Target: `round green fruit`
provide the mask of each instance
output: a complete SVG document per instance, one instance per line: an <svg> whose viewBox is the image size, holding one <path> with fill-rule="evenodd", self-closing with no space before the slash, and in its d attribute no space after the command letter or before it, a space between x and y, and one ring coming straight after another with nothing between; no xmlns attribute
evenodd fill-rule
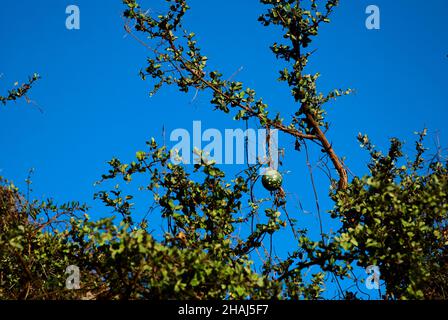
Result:
<svg viewBox="0 0 448 320"><path fill-rule="evenodd" d="M265 188L269 191L275 191L279 189L281 187L283 179L281 174L276 170L272 169L268 169L265 173L262 178L262 183Z"/></svg>

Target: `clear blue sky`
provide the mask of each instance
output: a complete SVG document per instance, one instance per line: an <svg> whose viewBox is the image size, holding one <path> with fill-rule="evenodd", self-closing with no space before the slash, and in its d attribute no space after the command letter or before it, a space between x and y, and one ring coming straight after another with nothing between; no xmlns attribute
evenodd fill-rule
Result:
<svg viewBox="0 0 448 320"><path fill-rule="evenodd" d="M49 1L16 0L2 2L0 9L0 94L5 94L15 81L21 81L34 72L38 72L42 77L29 95L43 110L43 114L35 107L22 101L0 108L0 174L23 187L29 168L35 168L33 188L35 197L54 197L57 201L80 200L95 208L94 217L107 215L108 211L93 201L94 183L107 168L106 162L114 156L130 161L137 150L144 149L145 141L153 136L160 139L164 123L167 133L176 128L191 129L193 120L202 120L204 128L235 128L243 125L218 112L212 112L206 96L199 95L192 104L193 95L184 95L173 89L164 89L152 99L148 95L150 84L138 78L138 71L144 67L147 54L146 49L129 37L124 37L121 1L78 0L68 1ZM413 150L413 132L427 127L432 134L427 142L432 147L436 131L443 147L448 145L447 111L448 35L446 24L448 5L447 0L430 0L423 3L415 0L342 1L330 24L323 27L319 38L312 45L317 51L310 63L310 70L321 72L320 90L326 92L334 88L354 88L357 94L339 100L328 107L328 119L331 123L329 137L338 153L346 158L350 168L357 176L365 173L366 154L360 149L356 139L358 132L367 133L378 146L385 147L389 138L398 137L408 141L405 150ZM229 76L242 67L236 78L255 90L270 106L272 111L281 111L286 119L296 108L284 83L277 83L279 65L267 47L278 38L278 30L263 27L256 21L263 8L256 0L201 1L193 0L184 26L195 32L211 66ZM317 225L315 208L304 156L293 151L293 141L281 135L280 144L288 150L282 171L290 171L285 177L285 189L289 194L291 208L297 208L297 198L309 214L296 210L297 217L315 233ZM365 25L365 7L375 3L381 10L381 30L366 30ZM81 11L81 30L65 29L65 10L68 4L77 4ZM319 193L324 211L332 205L327 199L328 182L316 171ZM143 7L158 10L157 1L140 0ZM242 170L239 166L225 166L230 174ZM325 223L327 231L333 226L330 221ZM280 251L289 249L285 245Z"/></svg>

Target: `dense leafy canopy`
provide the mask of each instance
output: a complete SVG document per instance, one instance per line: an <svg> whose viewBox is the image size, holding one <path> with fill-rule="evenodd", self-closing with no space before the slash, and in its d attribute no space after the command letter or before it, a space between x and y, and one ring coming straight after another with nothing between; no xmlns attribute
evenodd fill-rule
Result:
<svg viewBox="0 0 448 320"><path fill-rule="evenodd" d="M369 174L349 180L345 166L326 136L329 127L323 106L330 100L352 91L337 89L327 94L319 93L316 82L320 74L306 74L305 70L313 51L307 51L322 24L329 22L329 16L338 4L338 0L308 1L306 6L291 0L260 0L268 9L259 19L263 26L280 26L284 34L282 40L272 45L271 51L288 66L281 70L279 79L289 86L298 108L289 121L269 114L268 107L254 90L239 82L228 80L218 71L207 70L207 57L201 54L193 33L183 29L182 19L189 9L186 0L168 0L167 13L152 17L133 0L124 0L126 18L134 22L134 31L127 23L126 30L137 37L133 32L142 33L157 46L147 45L151 55L141 77L156 80L153 94L164 85L176 85L180 91L198 90L211 92L211 105L225 113L233 112L235 120L247 121L251 117L267 130L275 129L296 139L296 151L301 152L310 142L331 161L339 178L330 182L330 196L335 204L329 214L341 226L335 233L322 233L320 240L311 239L306 230L298 228L289 212L280 176L276 176L270 199L258 198L254 186L260 180L259 169L267 163L257 163L228 180L220 168L207 160L199 163L192 168L171 162L168 150L152 139L147 144L147 150L137 152L134 161L126 164L115 158L109 161L109 170L100 181L101 186L114 185L94 196L114 213L101 220L93 220L87 215L89 208L76 202L57 206L52 200L32 200L7 180L0 178L0 299L206 299L210 298L227 299L321 299L328 278L358 282L353 272L354 267L379 266L385 286L384 299L446 298L448 261L447 257L448 165L440 155L426 161L423 141L426 131L419 133L413 161L402 153L402 142L393 138L388 152L384 154L374 147L365 134L357 138L370 155ZM123 185L135 185L155 202L150 209L160 213L166 227L162 237L153 236L151 221L133 204L134 195L126 193ZM272 255L272 236L281 230L289 230L294 238L287 258ZM81 270L81 289L66 290L66 268L74 264ZM23 96L38 76L34 76L29 83L1 98L3 104ZM339 298L356 299L356 292L342 291ZM311 266L317 267L310 276L309 271Z"/></svg>

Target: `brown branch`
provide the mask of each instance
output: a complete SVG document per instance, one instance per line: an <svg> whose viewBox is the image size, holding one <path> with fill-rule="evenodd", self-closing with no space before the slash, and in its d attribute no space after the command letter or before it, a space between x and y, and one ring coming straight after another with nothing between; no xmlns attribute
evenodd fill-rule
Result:
<svg viewBox="0 0 448 320"><path fill-rule="evenodd" d="M314 118L308 107L305 105L303 106L304 112L309 123L313 128L318 139L321 143L324 150L327 153L339 175L339 179L338 188L340 190L345 190L348 185L348 179L347 172L344 165L335 152L332 146L328 140L325 134L321 129L319 124Z"/></svg>
<svg viewBox="0 0 448 320"><path fill-rule="evenodd" d="M307 106L304 106L304 112L309 123L314 130L315 134L309 134L303 133L294 128L289 127L270 119L265 119L264 115L256 112L248 105L243 104L240 102L234 102L234 104L244 110L250 115L258 118L260 122L266 122L267 125L292 136L298 139L306 139L321 143L324 151L330 158L339 176L338 190L342 190L346 189L348 182L347 172L344 165L335 152L325 134L321 129L319 124L314 118ZM178 73L182 76L182 68L189 72L191 76L216 93L222 96L225 100L232 101L232 97L223 92L223 91L205 78L205 73L195 69L190 66L188 61L182 56L182 51L178 49L174 41L175 37L170 30L168 31L165 38L168 42L171 49L177 59L176 62L180 62L181 67L176 64L174 60L169 60ZM138 41L150 50L157 52L139 39L133 34L129 27L124 29Z"/></svg>
<svg viewBox="0 0 448 320"><path fill-rule="evenodd" d="M302 105L304 112L308 122L313 129L325 152L330 158L335 168L338 173L339 177L338 190L345 190L348 185L348 179L347 172L342 162L337 155L326 137L325 133L321 129L319 124L314 118L307 105ZM301 57L301 47L299 41L291 41L296 51L297 49L300 74L302 73L303 68L300 57ZM316 27L323 19L328 17L331 12L331 8L322 18L316 21L313 27ZM283 22L286 27L288 25L279 12L279 17ZM298 1L297 6L299 9L300 5L300 1ZM292 33L294 31L290 28L289 28ZM296 40L300 38L296 36Z"/></svg>
<svg viewBox="0 0 448 320"><path fill-rule="evenodd" d="M251 107L238 102L236 105L247 112L251 115L257 117L261 121L265 121L269 126L291 135L297 138L302 139L315 140L319 138L314 135L307 134L300 132L294 128L290 128L282 124L276 122L270 119L263 119L263 115L255 112ZM227 100L232 100L232 98L223 92L209 81L204 78L204 74L201 74L189 66L185 59L181 55L172 38L173 37L171 34L167 37L171 48L178 56L182 65L189 73L215 92L219 94ZM178 73L182 71L178 69Z"/></svg>

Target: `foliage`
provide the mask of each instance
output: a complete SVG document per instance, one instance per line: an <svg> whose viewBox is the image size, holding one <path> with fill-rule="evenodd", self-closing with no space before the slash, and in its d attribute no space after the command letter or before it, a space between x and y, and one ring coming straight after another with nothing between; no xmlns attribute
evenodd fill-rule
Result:
<svg viewBox="0 0 448 320"><path fill-rule="evenodd" d="M387 155L379 152L366 135L359 135L358 140L370 154L369 175L348 180L346 167L327 138L329 127L324 107L327 102L352 91L338 89L324 95L317 90L318 75L304 72L314 51L308 49L321 26L326 23L339 1L335 0L299 2L294 0L260 0L268 9L258 20L265 26L280 26L284 38L269 48L286 68L281 69L279 80L288 84L297 107L288 123L278 115L272 116L267 106L254 90L237 81L227 80L218 70L207 70L208 58L201 53L194 34L184 29L181 21L189 9L186 0L167 0L167 13L151 16L133 0L123 0L126 7L124 16L134 23L134 30L126 24L126 30L135 37L134 31L147 36L151 44L138 40L151 50L147 67L139 73L144 80L149 77L156 81L152 95L165 85L176 85L181 92L210 91L213 108L233 115L235 120L255 119L262 128L275 129L296 140L295 150L308 152L308 142L313 143L331 161L338 176L338 181L331 179L330 196L334 204L329 216L340 224L340 229L328 234L321 230L320 240L311 239L306 230L298 228L288 209L284 190L280 187L271 189L270 198L258 198L256 184L259 179L258 170L267 163L256 163L227 181L224 172L210 161L199 161L192 170L170 161L171 154L152 139L147 144L147 150L137 152L134 161L127 163L115 158L109 161L109 170L98 183L111 188L94 194L112 213L102 220L92 220L86 213L92 210L76 202L58 205L51 201L31 201L10 182L0 179L0 299L307 299L322 299L329 277L336 281L352 279L358 286L358 279L354 277L354 267L379 266L386 290L384 299L446 298L448 228L446 224L448 208L448 166L440 157L425 161L423 141L426 131L419 134L414 160L407 159L402 152L402 142L393 138ZM136 195L124 192L132 186L155 204L148 209L160 213L165 229L162 235L153 234L151 221L133 201ZM273 255L273 236L281 230L289 230L292 235L291 248L285 258ZM81 287L78 291L65 289L68 265L77 265L81 271ZM22 97L38 77L34 76L27 84L1 98L2 103ZM341 289L339 298L356 299L356 293ZM198 150L199 159L206 160L204 155Z"/></svg>
<svg viewBox="0 0 448 320"><path fill-rule="evenodd" d="M27 92L30 90L35 81L36 81L41 77L36 73L31 77L29 77L29 80L25 83L24 83L19 87L8 91L8 95L6 96L1 96L0 94L0 103L4 104L5 106L8 101L15 101L20 98L25 96L26 97Z"/></svg>
<svg viewBox="0 0 448 320"><path fill-rule="evenodd" d="M436 161L430 163L425 169L423 156L424 150L422 143L425 132L422 132L416 146L417 151L415 159L400 166L399 162L403 155L401 150L402 144L398 139L392 139L388 154L384 155L375 149L366 136L360 136L359 140L369 151L372 159L369 165L370 174L361 179L355 178L350 184L347 190L333 195L336 206L331 213L333 217L341 220L342 226L335 241L342 251L350 252L347 263L354 261L361 266L378 265L381 271L381 277L387 285L387 297L396 298L423 298L431 295L430 291L437 291L441 294L438 298L446 298L446 280L448 233L447 225L448 219L448 166ZM419 173L424 169L428 170L423 174Z"/></svg>
<svg viewBox="0 0 448 320"><path fill-rule="evenodd" d="M134 172L151 174L149 190L164 189L164 195L154 194L163 216L174 222L161 241L157 241L148 230L147 222L134 223L130 216L130 197L122 198L116 188L111 193L101 192L96 196L117 212L125 216L121 223L115 225L113 217L94 222L86 215L82 218L77 218L75 213L87 211L85 207L74 204L58 207L52 203L27 203L13 186L7 184L1 188L2 201L0 226L2 233L0 239L1 254L0 267L3 284L0 297L4 299L53 299L57 298L112 299L171 299L180 297L185 299L228 298L279 298L280 290L278 284L270 280L268 276L255 273L246 253L260 245L257 239L276 229L281 221L276 217L272 217L267 224L261 224L246 242L233 240L235 224L242 223L243 219L232 216L241 209L240 197L248 189L244 180L236 179L232 185L222 180L223 173L212 166L206 165L199 167L205 176L202 183L189 180L183 169L167 162L168 156L151 141L151 153L138 155L140 161L127 169L116 159L111 161L112 168L107 180L120 175L127 181ZM65 290L65 268L72 264L78 266L83 272L82 277L83 289L78 291ZM145 163L149 158L153 159L149 167ZM167 166L159 169L154 168L156 164ZM49 217L46 222L41 221L41 216ZM58 229L57 223L65 223ZM64 215L67 219L59 220Z"/></svg>
<svg viewBox="0 0 448 320"><path fill-rule="evenodd" d="M347 184L347 174L343 164L328 140L325 133L329 126L324 118L325 112L322 106L333 98L350 93L350 90L335 90L327 94L319 93L315 86L320 74L305 74L304 70L313 51L305 52L313 37L317 35L320 25L329 22L329 15L338 4L338 0L327 0L321 11L316 1L311 1L309 9L302 7L300 1L282 0L262 0L261 2L269 7L266 14L260 16L259 20L264 26L279 25L285 33L282 37L288 41L284 44L274 43L270 48L278 59L284 60L290 67L280 70L280 81L286 82L291 89L292 96L299 105L290 122L285 124L279 113L274 117L269 115L268 107L253 89L244 87L243 83L224 79L222 73L217 70L209 71L207 67L208 58L202 54L195 38L195 34L183 28L182 19L189 8L186 0L166 0L169 6L168 12L154 17L142 10L136 0L123 0L127 7L124 16L135 23L135 31L145 34L153 43L144 45L152 51L153 55L147 59L148 65L140 74L143 80L149 77L157 81L151 93L155 93L164 85L176 85L182 93L190 90L207 91L212 93L211 105L225 113L233 111L235 120L245 120L252 118L258 121L261 126L270 129L276 129L296 139L296 145L299 146L307 140L314 142L330 158L339 175L339 188L344 189ZM135 37L131 28L127 25L125 29Z"/></svg>
<svg viewBox="0 0 448 320"><path fill-rule="evenodd" d="M77 211L85 211L85 207L75 203L66 204L59 207L51 200L44 202L33 201L29 202L12 183L4 181L0 176L0 299L20 299L37 298L41 299L60 297L58 289L65 287L65 268L70 264L71 256L70 247L66 245L65 240L57 230L65 230L64 224L68 224L65 218Z"/></svg>

